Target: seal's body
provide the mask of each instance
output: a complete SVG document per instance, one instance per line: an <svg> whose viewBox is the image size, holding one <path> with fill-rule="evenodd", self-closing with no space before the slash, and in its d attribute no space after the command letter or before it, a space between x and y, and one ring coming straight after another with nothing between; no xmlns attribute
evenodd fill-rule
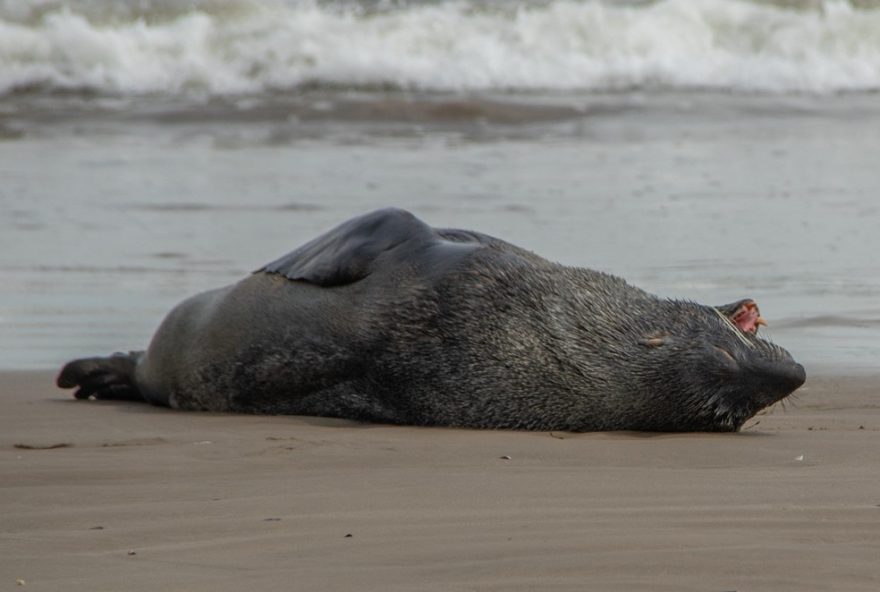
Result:
<svg viewBox="0 0 880 592"><path fill-rule="evenodd" d="M191 297L172 311L161 325L147 351L71 361L61 372L58 386L79 387L78 398L134 398L182 409L313 415L402 424L550 430L734 431L761 409L784 398L804 382L804 371L785 350L757 337L758 309L749 299L722 308L660 299L607 274L555 264L503 241L479 233L431 228L402 210L383 210L353 219L265 267L237 284Z"/></svg>

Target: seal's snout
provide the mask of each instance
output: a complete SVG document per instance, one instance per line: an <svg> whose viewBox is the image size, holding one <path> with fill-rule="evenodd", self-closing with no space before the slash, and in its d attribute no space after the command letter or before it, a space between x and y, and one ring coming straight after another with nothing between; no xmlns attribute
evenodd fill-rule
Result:
<svg viewBox="0 0 880 592"><path fill-rule="evenodd" d="M755 361L748 365L747 370L756 387L762 391L772 393L780 399L790 394L803 385L806 379L806 374L802 365L790 360L782 361L769 361L761 360Z"/></svg>
<svg viewBox="0 0 880 592"><path fill-rule="evenodd" d="M792 390L795 390L804 384L806 380L806 375L804 367L801 364L795 363L791 373L791 384Z"/></svg>

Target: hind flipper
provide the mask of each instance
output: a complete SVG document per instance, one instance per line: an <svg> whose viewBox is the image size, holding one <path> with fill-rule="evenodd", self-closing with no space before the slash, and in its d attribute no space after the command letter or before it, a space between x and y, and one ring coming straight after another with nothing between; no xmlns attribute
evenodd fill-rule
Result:
<svg viewBox="0 0 880 592"><path fill-rule="evenodd" d="M143 352L130 352L129 354L117 353L108 357L96 357L73 360L63 367L56 381L57 386L64 389L77 388L74 394L76 399L122 400L145 401L138 389L135 380L135 370L137 362Z"/></svg>

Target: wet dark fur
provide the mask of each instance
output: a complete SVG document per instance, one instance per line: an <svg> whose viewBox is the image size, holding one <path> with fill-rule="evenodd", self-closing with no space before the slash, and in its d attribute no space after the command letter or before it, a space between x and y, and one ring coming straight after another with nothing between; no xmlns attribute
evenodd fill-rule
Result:
<svg viewBox="0 0 880 592"><path fill-rule="evenodd" d="M382 210L347 222L233 286L198 295L177 307L162 324L147 352L71 361L61 372L59 387L80 387L79 397L142 397L150 402L186 409L329 416L387 423L548 430L733 431L762 409L784 398L804 382L804 371L784 349L728 324L715 307L657 298L611 275L552 263L498 239L466 231L432 229L404 211Z"/></svg>

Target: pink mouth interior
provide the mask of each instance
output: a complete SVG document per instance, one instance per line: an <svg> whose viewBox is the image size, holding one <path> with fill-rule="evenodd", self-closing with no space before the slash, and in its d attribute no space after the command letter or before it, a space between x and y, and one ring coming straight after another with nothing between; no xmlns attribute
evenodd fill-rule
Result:
<svg viewBox="0 0 880 592"><path fill-rule="evenodd" d="M761 317L757 305L753 302L747 302L736 311L731 318L732 322L738 326L743 331L749 333L756 333L759 325L763 325L767 323Z"/></svg>

